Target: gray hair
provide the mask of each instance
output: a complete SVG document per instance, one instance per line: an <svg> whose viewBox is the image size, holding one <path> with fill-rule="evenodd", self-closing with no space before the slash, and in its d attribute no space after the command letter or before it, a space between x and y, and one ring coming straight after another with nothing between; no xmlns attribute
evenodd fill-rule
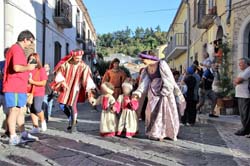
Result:
<svg viewBox="0 0 250 166"><path fill-rule="evenodd" d="M248 57L244 57L239 59L239 60L245 61L243 62L249 66L250 66L250 59Z"/></svg>

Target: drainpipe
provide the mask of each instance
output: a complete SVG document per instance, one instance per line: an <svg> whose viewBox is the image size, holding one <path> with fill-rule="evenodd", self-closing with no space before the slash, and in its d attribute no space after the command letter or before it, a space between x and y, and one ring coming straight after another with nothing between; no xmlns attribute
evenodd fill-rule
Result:
<svg viewBox="0 0 250 166"><path fill-rule="evenodd" d="M45 64L45 60L46 44L46 25L48 22L46 18L46 4L47 0L43 0L43 7L42 5L43 9L43 23L42 38L42 63Z"/></svg>
<svg viewBox="0 0 250 166"><path fill-rule="evenodd" d="M6 0L4 0L3 3L3 9L2 13L4 14L3 19L3 25L4 23L3 28L3 33L4 31L3 36L4 42L3 43L4 49L7 47L6 40L7 42L6 37L6 33L5 29L6 25L6 17L5 19L6 15L6 9L5 8L6 4Z"/></svg>
<svg viewBox="0 0 250 166"><path fill-rule="evenodd" d="M232 4L232 0L227 0L227 15L226 22L228 26L230 23L231 16Z"/></svg>
<svg viewBox="0 0 250 166"><path fill-rule="evenodd" d="M186 59L187 57L187 61L186 63L188 68L190 64L190 34L191 30L190 25L190 5L189 0L184 0L185 4L186 2L187 8L187 42L186 40L187 44L187 55Z"/></svg>

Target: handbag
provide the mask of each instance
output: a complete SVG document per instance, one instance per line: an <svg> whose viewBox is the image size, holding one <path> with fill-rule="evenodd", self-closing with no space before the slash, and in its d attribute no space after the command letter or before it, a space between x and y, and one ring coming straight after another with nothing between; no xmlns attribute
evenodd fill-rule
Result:
<svg viewBox="0 0 250 166"><path fill-rule="evenodd" d="M29 93L27 93L27 102L26 102L28 107L30 107L33 103L34 96L34 92L35 86L33 85L31 85L31 92ZM38 77L40 75L40 71L39 70L35 73L34 78L34 79Z"/></svg>

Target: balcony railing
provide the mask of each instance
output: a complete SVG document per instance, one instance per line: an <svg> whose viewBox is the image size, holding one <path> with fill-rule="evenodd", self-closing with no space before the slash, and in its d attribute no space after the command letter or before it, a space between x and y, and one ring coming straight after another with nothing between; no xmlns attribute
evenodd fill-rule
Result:
<svg viewBox="0 0 250 166"><path fill-rule="evenodd" d="M198 6L198 28L202 29L206 29L210 27L214 22L214 18L217 14L217 7L212 5L209 5L205 3L199 3Z"/></svg>
<svg viewBox="0 0 250 166"><path fill-rule="evenodd" d="M186 35L185 33L176 33L173 37L171 41L169 42L167 47L166 50L166 56L167 58L171 58L178 57L182 53L187 50L187 46Z"/></svg>
<svg viewBox="0 0 250 166"><path fill-rule="evenodd" d="M72 7L69 1L67 0L57 0L55 9L55 13L53 18L56 23L63 28L72 28Z"/></svg>

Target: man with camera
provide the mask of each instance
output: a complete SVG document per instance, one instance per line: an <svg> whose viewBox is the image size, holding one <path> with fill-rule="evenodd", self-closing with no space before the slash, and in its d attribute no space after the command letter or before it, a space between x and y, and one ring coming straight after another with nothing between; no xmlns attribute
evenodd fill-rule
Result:
<svg viewBox="0 0 250 166"><path fill-rule="evenodd" d="M10 108L9 109L9 113L7 121L9 129L10 134L9 145L17 145L24 141L29 141L31 140L34 141L38 139L25 131L24 124L24 108L26 104L27 98L28 75L28 71L35 69L36 65L34 64L27 64L27 60L24 51L24 49L29 47L34 42L35 38L33 34L30 31L26 30L20 33L17 40L17 43L11 46L8 51L6 55L6 59L4 73L3 87L3 91L5 94L6 107ZM20 138L16 133L16 124L17 124L21 133Z"/></svg>

